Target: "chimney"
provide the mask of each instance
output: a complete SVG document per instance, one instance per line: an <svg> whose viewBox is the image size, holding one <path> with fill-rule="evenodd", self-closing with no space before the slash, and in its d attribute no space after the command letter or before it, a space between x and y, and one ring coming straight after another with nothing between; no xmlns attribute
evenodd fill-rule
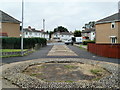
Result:
<svg viewBox="0 0 120 90"><path fill-rule="evenodd" d="M118 11L120 14L120 0L118 3Z"/></svg>
<svg viewBox="0 0 120 90"><path fill-rule="evenodd" d="M31 26L28 26L28 30L31 30Z"/></svg>

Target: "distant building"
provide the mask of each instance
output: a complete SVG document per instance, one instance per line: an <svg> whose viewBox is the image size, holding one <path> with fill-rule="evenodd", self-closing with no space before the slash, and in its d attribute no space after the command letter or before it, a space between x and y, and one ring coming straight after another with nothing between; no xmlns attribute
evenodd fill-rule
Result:
<svg viewBox="0 0 120 90"><path fill-rule="evenodd" d="M96 43L109 43L107 44L116 43L120 43L120 12L117 13L112 15L97 21L96 24Z"/></svg>
<svg viewBox="0 0 120 90"><path fill-rule="evenodd" d="M96 32L95 34L95 28L89 28L91 29L86 29L82 31L82 34L83 40L95 40L95 36Z"/></svg>
<svg viewBox="0 0 120 90"><path fill-rule="evenodd" d="M24 34L24 38L30 38L34 37L47 38L45 39L49 40L49 34L48 34L42 30L41 31L39 30L34 29L36 28L32 28L29 26L28 28L24 28L23 30Z"/></svg>
<svg viewBox="0 0 120 90"><path fill-rule="evenodd" d="M20 37L20 24L21 22L20 21L16 19L4 12L0 10L0 37Z"/></svg>
<svg viewBox="0 0 120 90"><path fill-rule="evenodd" d="M74 37L72 33L68 32L56 32L52 34L52 40L59 41L59 40L64 41L65 41L72 38L73 37Z"/></svg>

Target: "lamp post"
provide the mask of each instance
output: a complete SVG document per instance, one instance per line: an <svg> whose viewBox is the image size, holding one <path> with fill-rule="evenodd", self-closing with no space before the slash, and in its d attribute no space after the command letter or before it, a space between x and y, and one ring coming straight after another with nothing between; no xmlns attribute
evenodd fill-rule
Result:
<svg viewBox="0 0 120 90"><path fill-rule="evenodd" d="M45 19L43 19L43 27L44 33L45 31ZM44 34L44 39L45 37L45 33Z"/></svg>
<svg viewBox="0 0 120 90"><path fill-rule="evenodd" d="M22 0L22 22L21 35L21 54L23 57L23 25L24 13L24 1Z"/></svg>
<svg viewBox="0 0 120 90"><path fill-rule="evenodd" d="M45 19L43 19L43 30L45 30Z"/></svg>

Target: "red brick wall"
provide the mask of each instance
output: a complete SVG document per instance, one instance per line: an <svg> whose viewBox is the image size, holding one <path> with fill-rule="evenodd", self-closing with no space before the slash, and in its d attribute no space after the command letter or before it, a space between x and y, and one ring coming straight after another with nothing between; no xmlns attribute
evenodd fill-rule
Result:
<svg viewBox="0 0 120 90"><path fill-rule="evenodd" d="M96 54L100 56L108 57L113 58L120 58L120 44L100 44L88 43L88 51L92 53Z"/></svg>

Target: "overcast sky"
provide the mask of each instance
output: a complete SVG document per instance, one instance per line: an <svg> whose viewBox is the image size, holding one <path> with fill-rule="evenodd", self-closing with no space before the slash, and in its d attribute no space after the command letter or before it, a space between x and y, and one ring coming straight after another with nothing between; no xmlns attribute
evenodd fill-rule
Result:
<svg viewBox="0 0 120 90"><path fill-rule="evenodd" d="M30 26L39 30L42 29L42 20L45 19L46 30L50 31L51 30L52 30L58 26L62 26L66 27L69 31L74 31L75 29L80 30L81 30L85 23L87 23L90 21L96 21L105 17L113 14L118 12L118 1L120 0L115 0L113 3L111 0L111 2L103 0L103 2L91 2L85 1L85 2L77 0L78 1L74 0L70 1L66 0L56 1L54 0L50 2L49 1L43 2L45 1L29 1L27 0L27 2L24 2L24 28ZM5 12L12 16L21 21L21 2L19 1L15 2L11 2L3 1L5 2L0 2L0 10L4 11Z"/></svg>

